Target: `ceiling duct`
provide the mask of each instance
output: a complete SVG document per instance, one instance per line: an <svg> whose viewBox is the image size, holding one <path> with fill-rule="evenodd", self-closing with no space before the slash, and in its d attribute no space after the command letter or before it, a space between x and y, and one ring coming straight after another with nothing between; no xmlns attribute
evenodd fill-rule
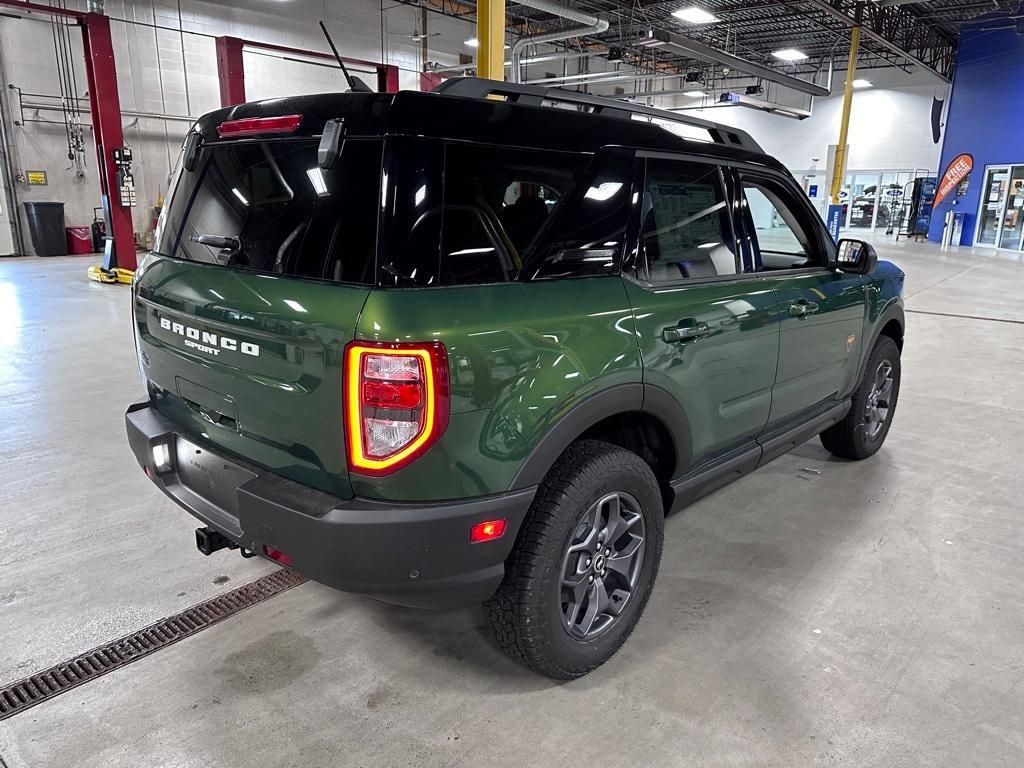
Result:
<svg viewBox="0 0 1024 768"><path fill-rule="evenodd" d="M658 47L688 56L703 61L714 62L812 96L824 97L830 95L830 89L805 80L782 73L765 66L749 61L688 38L663 30L650 30L636 45L648 47Z"/></svg>
<svg viewBox="0 0 1024 768"><path fill-rule="evenodd" d="M515 83L520 82L521 57L523 52L528 46L564 40L604 32L609 28L609 21L550 0L517 0L517 4L545 12L576 23L578 26L522 37L516 40L511 49L511 80Z"/></svg>

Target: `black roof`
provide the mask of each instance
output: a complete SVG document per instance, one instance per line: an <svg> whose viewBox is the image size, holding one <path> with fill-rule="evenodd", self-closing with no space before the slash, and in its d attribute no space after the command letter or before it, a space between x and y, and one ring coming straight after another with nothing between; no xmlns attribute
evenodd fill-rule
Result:
<svg viewBox="0 0 1024 768"><path fill-rule="evenodd" d="M397 93L343 93L296 96L246 103L210 112L199 119L195 128L204 135L204 142L217 141L217 126L226 121L247 118L298 114L304 117L296 135L318 136L327 120L344 118L346 136L411 135L510 146L592 153L609 146L701 155L729 161L741 161L785 170L781 163L760 151L752 142L743 146L684 138L654 123L625 117L553 107L413 91L404 91Z"/></svg>

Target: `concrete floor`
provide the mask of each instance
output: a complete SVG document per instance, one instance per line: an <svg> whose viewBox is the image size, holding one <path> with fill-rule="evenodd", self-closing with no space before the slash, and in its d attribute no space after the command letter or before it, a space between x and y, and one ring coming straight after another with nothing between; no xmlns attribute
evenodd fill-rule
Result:
<svg viewBox="0 0 1024 768"><path fill-rule="evenodd" d="M531 675L503 657L489 640L479 612L431 613L391 607L307 583L165 650L0 723L0 767L85 766L423 766L588 765L625 766L1014 766L1024 765L1024 324L910 313L899 414L880 455L862 464L833 461L815 440L670 519L659 580L645 617L622 653L580 682L557 684ZM127 289L86 282L83 260L67 259L0 260L0 682L11 681L268 572L268 565L226 553L203 559L192 544L193 521L153 489L134 463L123 436L122 409L141 392L130 336ZM907 309L1024 321L1024 263L964 249L944 254L932 245L880 244L880 251L907 270Z"/></svg>

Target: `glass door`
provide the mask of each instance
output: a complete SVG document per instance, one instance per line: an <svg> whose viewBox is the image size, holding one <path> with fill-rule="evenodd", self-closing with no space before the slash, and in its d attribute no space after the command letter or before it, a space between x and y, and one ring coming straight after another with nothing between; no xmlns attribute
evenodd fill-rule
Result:
<svg viewBox="0 0 1024 768"><path fill-rule="evenodd" d="M986 170L985 184L982 190L975 244L982 245L997 246L1003 217L1003 210L1006 202L1010 175L1008 167L993 167Z"/></svg>
<svg viewBox="0 0 1024 768"><path fill-rule="evenodd" d="M879 200L879 192L880 178L878 174L854 174L849 185L848 226L852 229L872 229L875 224L875 218Z"/></svg>
<svg viewBox="0 0 1024 768"><path fill-rule="evenodd" d="M1005 209L1002 219L1002 226L997 247L1016 250L1021 249L1021 240L1024 233L1024 166L1013 166L1008 182Z"/></svg>
<svg viewBox="0 0 1024 768"><path fill-rule="evenodd" d="M900 225L899 216L903 208L903 200L904 190L913 175L909 172L888 172L882 174L878 206L876 217L876 226L887 230L894 230Z"/></svg>

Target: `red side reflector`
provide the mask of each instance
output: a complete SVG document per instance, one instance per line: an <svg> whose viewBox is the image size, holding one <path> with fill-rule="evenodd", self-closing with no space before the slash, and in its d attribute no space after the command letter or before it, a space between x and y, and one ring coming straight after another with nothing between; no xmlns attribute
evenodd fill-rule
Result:
<svg viewBox="0 0 1024 768"><path fill-rule="evenodd" d="M264 546L264 552L268 557L285 566L291 567L293 564L292 558L288 554L269 546Z"/></svg>
<svg viewBox="0 0 1024 768"><path fill-rule="evenodd" d="M472 527L470 533L470 539L471 543L479 543L493 540L501 537L505 532L508 522L504 519L496 520L479 523Z"/></svg>
<svg viewBox="0 0 1024 768"><path fill-rule="evenodd" d="M218 134L220 138L235 138L258 135L278 135L292 133L298 128L302 120L302 115L287 115L274 117L256 118L247 118L223 122L218 127Z"/></svg>

